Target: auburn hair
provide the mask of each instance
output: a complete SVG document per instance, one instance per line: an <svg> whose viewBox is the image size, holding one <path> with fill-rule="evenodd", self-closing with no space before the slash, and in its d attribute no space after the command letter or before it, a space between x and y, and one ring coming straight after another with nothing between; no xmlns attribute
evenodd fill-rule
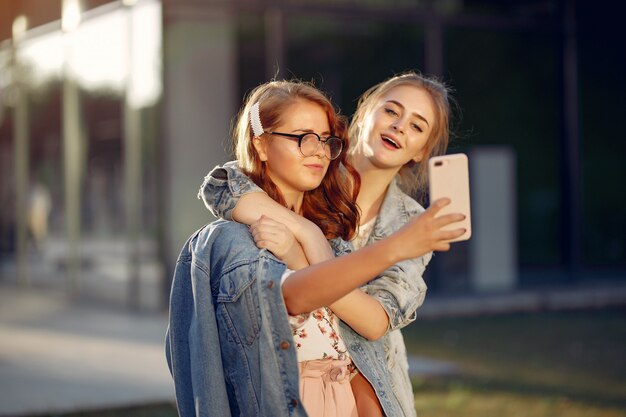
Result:
<svg viewBox="0 0 626 417"><path fill-rule="evenodd" d="M250 122L250 108L258 102L260 120L265 132L271 131L281 124L285 109L296 102L304 100L319 105L326 113L332 135L342 138L344 142L344 150L349 149L349 141L346 135L347 123L345 118L337 113L329 99L312 84L300 81L282 81L268 82L257 87L248 94L245 104L239 112L233 128L235 154L241 169L247 175L273 199L283 206L287 206L283 195L267 174L266 164L261 161L252 142L254 136ZM347 241L352 238L359 222L359 210L356 204L356 199L360 186L360 176L348 161L345 150L337 159L331 160L326 174L318 188L305 192L300 214L317 225L328 239L340 237Z"/></svg>
<svg viewBox="0 0 626 417"><path fill-rule="evenodd" d="M362 94L348 131L348 135L354 140L353 144L366 139L362 137L362 129L366 119L376 107L378 102L382 96L395 87L403 85L409 85L425 91L430 97L434 107L435 118L432 129L425 145L424 158L418 163L410 162L401 168L398 174L399 184L407 194L424 194L428 180L428 161L433 156L441 155L445 153L449 142L450 132L449 124L451 111L451 103L455 104L450 96L450 89L442 82L436 79L413 72L406 72L392 77L372 87Z"/></svg>

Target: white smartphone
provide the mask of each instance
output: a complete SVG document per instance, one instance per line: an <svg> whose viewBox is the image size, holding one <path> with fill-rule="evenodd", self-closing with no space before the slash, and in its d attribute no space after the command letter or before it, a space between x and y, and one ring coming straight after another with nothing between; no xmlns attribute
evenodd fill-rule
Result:
<svg viewBox="0 0 626 417"><path fill-rule="evenodd" d="M445 227L444 230L452 230L460 228L466 229L465 233L451 242L467 240L471 237L471 224L470 201L468 158L465 154L460 153L456 154L444 155L430 158L429 163L429 198L431 202L447 196L452 202L438 212L437 217L451 213L460 213L466 216L465 220L453 223Z"/></svg>

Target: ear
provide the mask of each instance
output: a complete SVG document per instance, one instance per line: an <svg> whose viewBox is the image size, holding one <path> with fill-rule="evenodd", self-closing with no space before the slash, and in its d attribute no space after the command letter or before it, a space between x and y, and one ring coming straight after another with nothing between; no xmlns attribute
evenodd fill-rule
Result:
<svg viewBox="0 0 626 417"><path fill-rule="evenodd" d="M265 139L260 137L254 137L253 140L253 145L255 149L256 150L260 160L263 162L267 161L267 143Z"/></svg>
<svg viewBox="0 0 626 417"><path fill-rule="evenodd" d="M412 160L413 161L416 163L419 163L423 159L426 152L426 147L424 146L417 154Z"/></svg>

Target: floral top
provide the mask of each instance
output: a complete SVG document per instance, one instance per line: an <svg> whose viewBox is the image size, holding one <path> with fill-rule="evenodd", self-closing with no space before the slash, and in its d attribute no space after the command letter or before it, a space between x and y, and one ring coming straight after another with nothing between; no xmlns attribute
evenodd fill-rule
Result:
<svg viewBox="0 0 626 417"><path fill-rule="evenodd" d="M293 316L289 315L289 322L291 326L298 359L298 362L330 358L341 360L350 359L348 350L339 332L339 321L336 315L327 307L321 307L309 313L305 313ZM294 271L287 269L282 278L283 282ZM352 364L349 368L351 372L355 372L355 368Z"/></svg>

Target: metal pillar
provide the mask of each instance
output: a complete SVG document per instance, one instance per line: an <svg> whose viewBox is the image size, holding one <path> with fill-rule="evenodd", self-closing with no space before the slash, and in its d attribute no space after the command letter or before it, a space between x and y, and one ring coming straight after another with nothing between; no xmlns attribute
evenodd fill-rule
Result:
<svg viewBox="0 0 626 417"><path fill-rule="evenodd" d="M229 123L241 104L235 99L237 66L236 55L236 21L230 10L213 10L196 2L194 7L184 8L177 2L164 3L164 19L166 23L164 35L164 62L171 63L164 72L163 133L161 169L159 173L163 196L162 205L163 251L168 277L172 276L177 255L189 235L203 224L214 219L202 204L195 197L202 180L211 168L226 161L228 157L225 151L230 145ZM169 293L170 279L164 285L164 292Z"/></svg>
<svg viewBox="0 0 626 417"><path fill-rule="evenodd" d="M67 267L67 286L70 296L74 295L79 292L80 261L81 195L81 185L83 172L84 142L81 124L80 90L71 68L73 32L79 26L81 9L79 0L63 0L62 13L62 26L65 33L65 53L62 107L63 113L62 118L64 182L66 230L68 242Z"/></svg>
<svg viewBox="0 0 626 417"><path fill-rule="evenodd" d="M564 3L563 19L563 59L562 63L563 79L563 124L564 128L563 137L563 167L561 171L562 195L562 252L562 258L569 273L568 280L575 280L580 271L582 251L582 203L581 180L581 152L579 118L577 35L575 9L575 2L570 0Z"/></svg>
<svg viewBox="0 0 626 417"><path fill-rule="evenodd" d="M133 2L126 1L129 36L127 79L126 94L124 102L124 178L128 251L129 278L128 283L128 304L131 309L139 309L140 305L140 249L141 227L142 177L141 109L133 102L132 97L136 75L133 63Z"/></svg>
<svg viewBox="0 0 626 417"><path fill-rule="evenodd" d="M20 36L14 35L14 58L13 63L15 100L14 115L14 142L16 202L15 206L16 234L16 251L17 281L24 286L30 286L30 281L27 258L28 253L28 236L27 221L29 190L29 150L30 146L29 139L28 94L23 78L19 60L16 55Z"/></svg>

